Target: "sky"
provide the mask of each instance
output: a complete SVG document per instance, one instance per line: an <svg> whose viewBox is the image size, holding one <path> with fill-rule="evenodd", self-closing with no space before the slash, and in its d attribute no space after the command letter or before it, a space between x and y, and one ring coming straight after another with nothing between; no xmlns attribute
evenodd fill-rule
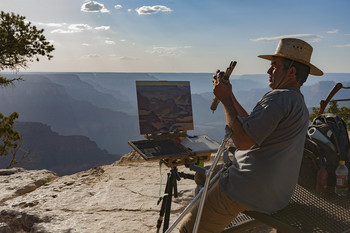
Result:
<svg viewBox="0 0 350 233"><path fill-rule="evenodd" d="M54 58L49 61L45 58L30 64L28 72L175 72L182 73L186 72L213 73L218 69L224 70L233 59L238 62L233 74L259 74L266 73L270 62L256 57L262 54L273 54L280 39L286 37L303 39L314 47L311 63L326 73L350 73L350 0L179 0L98 0L94 1L72 0L0 0L0 10L22 15L35 26L44 29L44 35L55 47Z"/></svg>

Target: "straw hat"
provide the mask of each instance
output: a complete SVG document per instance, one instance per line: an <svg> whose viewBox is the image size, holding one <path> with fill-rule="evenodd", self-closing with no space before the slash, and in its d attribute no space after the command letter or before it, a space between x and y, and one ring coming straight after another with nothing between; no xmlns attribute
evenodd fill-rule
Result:
<svg viewBox="0 0 350 233"><path fill-rule="evenodd" d="M323 72L319 69L310 63L311 56L313 49L311 45L302 40L293 38L283 38L285 39L281 39L278 45L274 55L259 55L258 57L272 61L272 57L281 57L296 61L306 65L311 68L310 69L310 74L313 75L319 76L323 75Z"/></svg>

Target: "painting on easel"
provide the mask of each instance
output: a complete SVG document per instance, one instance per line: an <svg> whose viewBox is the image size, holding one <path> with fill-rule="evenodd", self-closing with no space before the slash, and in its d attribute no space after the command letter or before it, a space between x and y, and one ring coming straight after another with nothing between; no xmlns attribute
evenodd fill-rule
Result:
<svg viewBox="0 0 350 233"><path fill-rule="evenodd" d="M141 134L152 134L183 131L193 130L193 122L192 107L190 86L190 82L186 81L136 81L138 107L140 131Z"/></svg>

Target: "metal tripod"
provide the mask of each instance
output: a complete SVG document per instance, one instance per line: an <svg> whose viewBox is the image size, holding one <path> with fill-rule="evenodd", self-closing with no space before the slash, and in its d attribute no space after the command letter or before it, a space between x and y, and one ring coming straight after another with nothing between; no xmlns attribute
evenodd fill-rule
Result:
<svg viewBox="0 0 350 233"><path fill-rule="evenodd" d="M185 179L194 179L194 175L190 174L187 174L183 172L178 172L177 167L172 167L170 171L167 175L167 181L165 189L165 195L162 197L160 197L157 204L162 203L160 211L160 215L157 221L157 233L158 233L162 224L164 217L163 232L164 232L168 229L169 225L171 206L172 199L173 195L176 199L178 197L177 186L177 181L180 181L181 177Z"/></svg>
<svg viewBox="0 0 350 233"><path fill-rule="evenodd" d="M165 231L166 233L171 232L182 219L192 208L194 204L200 196L201 198L196 219L193 230L193 233L197 233L205 201L207 193L210 183L211 183L219 177L221 173L225 168L226 167L222 168L212 179L211 177L216 166L221 156L226 148L226 145L229 140L230 139L232 134L232 130L226 125L225 130L225 136L219 148L212 164L209 170L205 170L205 169L195 165L190 166L191 170L193 170L201 172L205 172L206 176L206 179L204 187L201 190L192 201L185 209L170 227Z"/></svg>

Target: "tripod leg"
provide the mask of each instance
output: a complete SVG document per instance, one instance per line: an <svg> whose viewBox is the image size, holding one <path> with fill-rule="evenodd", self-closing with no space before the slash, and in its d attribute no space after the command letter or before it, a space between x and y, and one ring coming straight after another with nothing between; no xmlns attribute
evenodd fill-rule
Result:
<svg viewBox="0 0 350 233"><path fill-rule="evenodd" d="M174 175L170 172L169 179L169 184L167 192L167 196L166 196L164 201L166 202L165 207L165 214L164 218L163 233L164 231L165 233L169 226L170 216L171 209L171 205L173 193L172 193L174 185L175 179Z"/></svg>
<svg viewBox="0 0 350 233"><path fill-rule="evenodd" d="M172 168L173 184L173 192L174 190L173 194L174 198L177 198L178 197L177 182L178 181L181 179L176 167L173 170Z"/></svg>
<svg viewBox="0 0 350 233"><path fill-rule="evenodd" d="M157 233L158 233L162 224L163 219L166 207L167 201L167 197L170 184L170 173L168 173L167 181L164 195L166 196L160 197L160 201L159 199L158 204L161 200L162 202L160 211L160 215L157 221Z"/></svg>

